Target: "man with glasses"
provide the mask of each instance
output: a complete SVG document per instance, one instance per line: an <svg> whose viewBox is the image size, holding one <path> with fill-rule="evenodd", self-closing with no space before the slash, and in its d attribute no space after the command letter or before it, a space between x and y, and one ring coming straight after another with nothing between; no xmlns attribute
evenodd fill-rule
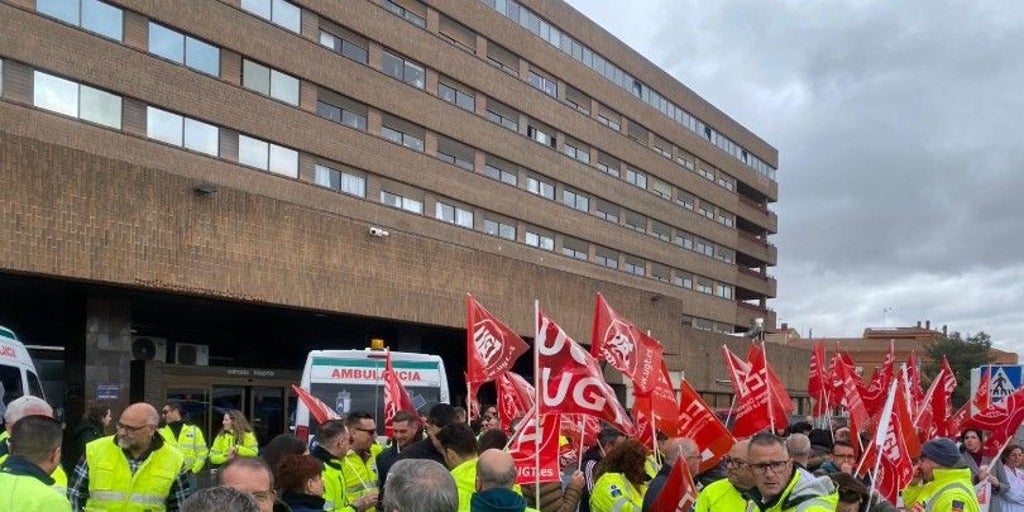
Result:
<svg viewBox="0 0 1024 512"><path fill-rule="evenodd" d="M854 448L850 443L843 441L836 441L833 445L831 452L830 460L823 462L819 469L827 473L838 472L842 472L848 474L852 474L855 465L857 461Z"/></svg>
<svg viewBox="0 0 1024 512"><path fill-rule="evenodd" d="M193 475L193 488L195 480L194 475L198 474L204 466L208 455L208 448L201 430L196 426L185 422L182 417L180 404L176 402L169 402L161 410L165 425L158 431L169 445L178 447L184 456L185 464L191 471Z"/></svg>
<svg viewBox="0 0 1024 512"><path fill-rule="evenodd" d="M748 512L818 512L835 511L838 501L838 495L835 484L827 476L817 477L807 471L794 467L782 439L768 432L762 432L751 438L747 453L747 460L752 472L755 486L747 495L750 501L747 508Z"/></svg>
<svg viewBox="0 0 1024 512"><path fill-rule="evenodd" d="M349 449L343 460L346 470L343 474L345 490L349 499L357 499L364 496L372 496L375 503L379 494L378 475L376 459L383 449L381 445L376 442L376 426L373 416L365 412L352 412L347 415L345 421L350 434L351 441ZM372 512L376 509L371 507L368 511Z"/></svg>
<svg viewBox="0 0 1024 512"><path fill-rule="evenodd" d="M363 512L376 503L377 499L376 493L370 493L356 498L347 494L345 484L346 474L354 471L345 465L345 459L350 450L350 445L352 437L344 421L339 419L326 421L318 427L316 437L316 444L310 453L324 464L323 470L325 510L337 512Z"/></svg>
<svg viewBox="0 0 1024 512"><path fill-rule="evenodd" d="M736 442L722 461L726 468L727 478L711 483L700 491L695 506L695 512L718 512L741 511L746 507L747 499L743 494L754 487L754 480L746 460L749 442L745 441Z"/></svg>
<svg viewBox="0 0 1024 512"><path fill-rule="evenodd" d="M237 457L232 459L219 471L218 476L220 486L232 488L252 496L259 506L260 512L273 512L276 496L274 489L272 471L265 461L258 457Z"/></svg>
<svg viewBox="0 0 1024 512"><path fill-rule="evenodd" d="M116 434L96 439L86 445L85 455L76 467L68 491L68 496L75 511L88 510L143 510L176 512L190 494L189 471L184 465L184 458L179 450L166 444L162 436L157 435L158 412L151 404L140 402L128 406L122 413L118 421Z"/></svg>

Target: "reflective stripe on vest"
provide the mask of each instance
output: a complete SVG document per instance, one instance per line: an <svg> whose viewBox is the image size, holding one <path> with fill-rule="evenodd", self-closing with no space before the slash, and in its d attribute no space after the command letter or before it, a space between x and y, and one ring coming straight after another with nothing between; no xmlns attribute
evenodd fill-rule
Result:
<svg viewBox="0 0 1024 512"><path fill-rule="evenodd" d="M971 490L965 485L963 483L954 481L946 484L933 494L926 503L926 510L931 511L933 508L935 502L945 491L957 488L962 490L969 495L971 494Z"/></svg>
<svg viewBox="0 0 1024 512"><path fill-rule="evenodd" d="M795 508L796 512L803 512L813 506L821 506L829 510L834 510L834 505L829 501L819 497L815 497L802 502Z"/></svg>
<svg viewBox="0 0 1024 512"><path fill-rule="evenodd" d="M617 500L613 505L610 512L618 512L623 509L626 505L630 503L630 500L626 497L622 497Z"/></svg>

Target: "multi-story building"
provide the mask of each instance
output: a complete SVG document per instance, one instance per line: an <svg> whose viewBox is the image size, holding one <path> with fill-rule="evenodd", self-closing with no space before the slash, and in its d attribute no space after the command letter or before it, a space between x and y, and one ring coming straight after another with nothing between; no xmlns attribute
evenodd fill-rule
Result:
<svg viewBox="0 0 1024 512"><path fill-rule="evenodd" d="M445 354L454 384L464 365L464 295L469 292L525 336L532 336L533 299L580 341L588 343L594 293L602 291L613 306L664 342L669 363L711 396L721 371L721 334L746 331L757 317L775 325L766 301L776 294L774 246L777 150L566 4L556 0L198 0L181 3L128 0L0 0L0 320L30 343L63 347L71 394L128 399L133 342L143 335L157 341L143 357L207 351L212 367L236 369L167 385L167 390L200 386L210 402L227 395L253 413L256 401L287 402L284 386L260 393L240 368L299 368L306 350L318 347L360 347L377 335L397 349ZM796 371L786 382L796 392L806 383L805 350L780 349Z"/></svg>

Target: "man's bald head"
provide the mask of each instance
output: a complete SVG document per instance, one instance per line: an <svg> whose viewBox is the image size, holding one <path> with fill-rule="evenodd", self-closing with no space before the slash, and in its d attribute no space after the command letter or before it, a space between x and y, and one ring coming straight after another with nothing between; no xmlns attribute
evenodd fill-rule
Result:
<svg viewBox="0 0 1024 512"><path fill-rule="evenodd" d="M728 454L729 459L726 465L727 477L734 487L744 490L752 488L754 484L752 473L747 461L749 446L749 440L743 440L735 444L730 450Z"/></svg>
<svg viewBox="0 0 1024 512"><path fill-rule="evenodd" d="M792 433L786 440L785 444L791 460L798 463L805 468L808 464L811 453L811 443L808 437L801 433Z"/></svg>
<svg viewBox="0 0 1024 512"><path fill-rule="evenodd" d="M701 460L700 450L695 441L689 438L681 438L679 444L680 456L683 457L686 464L691 475L695 475L699 472L699 468Z"/></svg>
<svg viewBox="0 0 1024 512"><path fill-rule="evenodd" d="M514 486L517 474L513 458L506 452L496 449L490 449L485 451L479 456L477 464L476 486L477 492L493 488L503 488L510 489Z"/></svg>
<svg viewBox="0 0 1024 512"><path fill-rule="evenodd" d="M749 445L749 440L741 440L743 441L736 442L730 450L728 454L733 460L741 460L745 461Z"/></svg>
<svg viewBox="0 0 1024 512"><path fill-rule="evenodd" d="M159 423L159 415L155 407L150 404L143 402L138 402L128 406L121 414L121 420L130 421L132 425L148 425L157 426Z"/></svg>
<svg viewBox="0 0 1024 512"><path fill-rule="evenodd" d="M9 403L4 414L4 419L7 430L10 431L15 423L25 417L38 415L53 418L53 409L46 401L41 398L30 395L26 395L14 400Z"/></svg>
<svg viewBox="0 0 1024 512"><path fill-rule="evenodd" d="M663 451L664 460L673 463L679 458L681 451L681 444L684 438L678 437L670 438L664 441L661 446Z"/></svg>

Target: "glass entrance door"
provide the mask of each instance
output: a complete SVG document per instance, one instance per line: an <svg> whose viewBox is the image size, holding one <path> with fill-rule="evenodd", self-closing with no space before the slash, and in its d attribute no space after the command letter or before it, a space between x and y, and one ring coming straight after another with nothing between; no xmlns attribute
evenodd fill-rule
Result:
<svg viewBox="0 0 1024 512"><path fill-rule="evenodd" d="M210 427L210 397L208 388L196 386L192 387L186 387L168 386L165 394L166 402L175 402L180 403L182 418L185 422L198 426L203 432L204 437L208 444L212 441ZM158 406L163 404L154 404Z"/></svg>
<svg viewBox="0 0 1024 512"><path fill-rule="evenodd" d="M213 433L213 438L221 430L224 414L229 410L233 409L241 411L245 417L251 421L251 417L249 414L248 387L244 386L218 385L212 385L212 393L210 427Z"/></svg>

